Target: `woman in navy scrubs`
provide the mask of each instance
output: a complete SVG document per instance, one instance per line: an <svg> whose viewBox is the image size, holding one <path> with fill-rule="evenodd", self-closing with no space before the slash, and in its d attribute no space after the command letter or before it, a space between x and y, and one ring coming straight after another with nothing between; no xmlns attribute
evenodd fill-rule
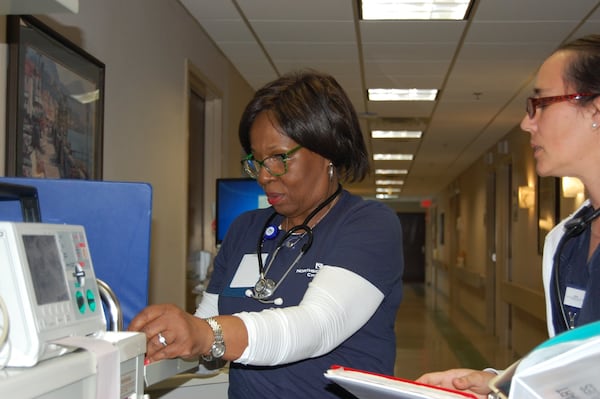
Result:
<svg viewBox="0 0 600 399"><path fill-rule="evenodd" d="M148 339L147 357L151 361L167 358L203 355L231 361L229 372L229 398L339 398L352 397L322 376L329 367L336 364L386 374L393 374L396 344L394 330L395 316L401 300L403 261L401 226L394 211L379 202L365 200L342 189L342 182L363 180L369 170L368 154L355 110L345 92L333 77L313 71L304 71L283 76L259 90L246 108L239 127L240 142L247 156L242 160L243 167L262 187L271 207L244 213L232 224L215 259L214 271L206 292L194 316L170 305L151 305L131 322L130 329L146 332Z"/></svg>

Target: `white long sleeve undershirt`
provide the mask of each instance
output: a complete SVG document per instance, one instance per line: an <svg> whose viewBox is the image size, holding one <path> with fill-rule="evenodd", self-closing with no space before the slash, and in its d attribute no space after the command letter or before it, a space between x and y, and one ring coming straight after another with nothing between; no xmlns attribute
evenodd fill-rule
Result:
<svg viewBox="0 0 600 399"><path fill-rule="evenodd" d="M218 315L218 307L219 295L217 294L208 293L204 292L201 301L197 307L194 315L199 318L204 318L213 317Z"/></svg>
<svg viewBox="0 0 600 399"><path fill-rule="evenodd" d="M357 331L368 321L384 298L383 293L367 280L355 273L343 268L332 266L324 266L313 279L299 305L290 307L269 309L258 312L243 312L234 314L243 321L248 332L248 345L241 357L234 361L244 364L261 365L275 365L288 363L303 359L320 356L332 350ZM217 294L206 294L195 313L197 317L207 317L216 315L218 298Z"/></svg>

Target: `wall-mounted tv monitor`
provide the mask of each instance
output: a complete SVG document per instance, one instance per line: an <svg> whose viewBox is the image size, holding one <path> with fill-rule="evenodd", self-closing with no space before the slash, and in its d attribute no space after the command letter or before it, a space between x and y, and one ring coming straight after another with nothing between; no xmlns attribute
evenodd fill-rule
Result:
<svg viewBox="0 0 600 399"><path fill-rule="evenodd" d="M216 245L221 244L228 229L235 218L246 211L269 207L266 196L264 192L255 179L247 178L221 178L216 180Z"/></svg>

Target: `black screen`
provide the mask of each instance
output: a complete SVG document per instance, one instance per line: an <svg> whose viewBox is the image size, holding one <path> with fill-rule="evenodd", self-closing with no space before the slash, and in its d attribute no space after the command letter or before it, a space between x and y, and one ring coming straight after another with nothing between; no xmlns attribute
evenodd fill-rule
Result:
<svg viewBox="0 0 600 399"><path fill-rule="evenodd" d="M27 259L38 305L43 305L68 300L69 296L67 288L55 236L51 235L23 235L23 241Z"/></svg>

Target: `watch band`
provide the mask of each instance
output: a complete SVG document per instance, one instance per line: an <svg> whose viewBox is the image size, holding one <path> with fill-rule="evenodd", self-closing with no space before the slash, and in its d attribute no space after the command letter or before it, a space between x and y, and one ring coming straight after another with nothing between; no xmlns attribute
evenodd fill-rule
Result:
<svg viewBox="0 0 600 399"><path fill-rule="evenodd" d="M207 361L220 358L225 354L225 349L226 349L221 326L215 318L212 317L204 319L208 324L212 330L214 335L214 341L211 347L209 354L203 355L202 358Z"/></svg>

